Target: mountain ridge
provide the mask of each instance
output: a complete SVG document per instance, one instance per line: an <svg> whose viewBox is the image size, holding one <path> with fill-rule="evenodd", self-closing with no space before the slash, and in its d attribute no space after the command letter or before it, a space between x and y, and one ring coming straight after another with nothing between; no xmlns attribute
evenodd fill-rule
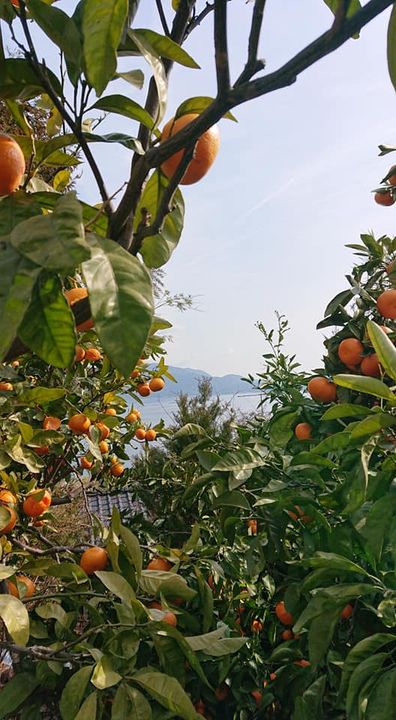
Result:
<svg viewBox="0 0 396 720"><path fill-rule="evenodd" d="M184 368L173 366L168 366L169 373L174 377L177 383L167 380L165 387L161 392L161 396L171 396L175 397L182 392L193 397L197 392L199 378L205 377L211 380L214 395L233 394L241 393L246 394L252 392L250 385L242 380L240 376L236 374L227 374L223 376L212 376L209 372L194 368Z"/></svg>

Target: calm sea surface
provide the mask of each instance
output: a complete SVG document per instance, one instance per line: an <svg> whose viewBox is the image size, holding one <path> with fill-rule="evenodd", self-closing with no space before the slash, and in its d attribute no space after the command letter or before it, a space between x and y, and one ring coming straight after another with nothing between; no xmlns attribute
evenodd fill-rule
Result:
<svg viewBox="0 0 396 720"><path fill-rule="evenodd" d="M165 425L169 425L173 423L173 415L177 410L177 405L176 398L170 397L164 397L162 400L159 395L152 395L144 400L144 405L141 410L142 418L145 423L154 425L163 419ZM260 394L251 393L250 394L220 395L221 401L241 414L249 414L255 412L260 399ZM259 413L262 414L262 409Z"/></svg>

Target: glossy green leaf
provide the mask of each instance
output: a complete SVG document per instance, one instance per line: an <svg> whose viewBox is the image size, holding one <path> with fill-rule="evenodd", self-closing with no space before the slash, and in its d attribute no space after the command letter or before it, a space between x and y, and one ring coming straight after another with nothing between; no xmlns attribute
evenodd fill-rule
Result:
<svg viewBox="0 0 396 720"><path fill-rule="evenodd" d="M91 109L97 109L118 114L134 120L146 126L150 131L154 125L154 121L148 112L137 103L129 98L122 95L110 95L99 100L93 105Z"/></svg>
<svg viewBox="0 0 396 720"><path fill-rule="evenodd" d="M109 133L104 135L100 135L96 133L92 133L84 132L84 136L87 141L91 143L118 143L138 154L143 154L144 152L142 145L138 139L122 133Z"/></svg>
<svg viewBox="0 0 396 720"><path fill-rule="evenodd" d="M341 573L347 572L348 573L354 573L362 575L368 575L367 571L357 564L347 558L337 554L329 552L317 551L312 557L299 561L300 564L314 568L320 568L336 570Z"/></svg>
<svg viewBox="0 0 396 720"><path fill-rule="evenodd" d="M263 466L266 462L265 458L261 453L249 448L241 448L235 451L230 451L223 455L219 461L211 468L214 472L219 471L226 472L231 471L235 473Z"/></svg>
<svg viewBox="0 0 396 720"><path fill-rule="evenodd" d="M342 387L345 387L354 391L371 395L395 402L396 400L396 396L391 391L385 383L375 378L340 374L333 377L333 379L336 384Z"/></svg>
<svg viewBox="0 0 396 720"><path fill-rule="evenodd" d="M293 630L297 633L317 616L327 613L327 611L331 612L336 608L340 609L351 600L362 595L374 593L376 591L375 586L363 583L351 584L340 584L320 590L310 599L307 606L303 611L295 623Z"/></svg>
<svg viewBox="0 0 396 720"><path fill-rule="evenodd" d="M105 655L103 655L97 663L93 671L90 682L99 690L103 690L119 683L122 678L120 674L114 671L112 664L111 658Z"/></svg>
<svg viewBox="0 0 396 720"><path fill-rule="evenodd" d="M23 101L28 100L42 94L45 90L38 79L36 73L31 67L27 60L19 58L11 58L0 61L0 97L3 99L17 99ZM62 90L58 79L52 71L40 64L41 71L47 75L56 93L60 96L62 95Z"/></svg>
<svg viewBox="0 0 396 720"><path fill-rule="evenodd" d="M161 593L166 597L181 597L187 600L191 599L196 596L196 591L189 588L185 579L179 575L170 571L148 570L143 570L139 580L139 584L143 592L149 595L156 595Z"/></svg>
<svg viewBox="0 0 396 720"><path fill-rule="evenodd" d="M19 672L5 683L1 690L0 705L0 719L2 720L7 717L16 712L21 705L33 694L39 684L39 681L34 674L26 672Z"/></svg>
<svg viewBox="0 0 396 720"><path fill-rule="evenodd" d="M151 48L158 56L170 59L189 68L199 69L199 66L187 52L177 43L167 37L149 29L134 29L129 34L136 44L137 39L142 43Z"/></svg>
<svg viewBox="0 0 396 720"><path fill-rule="evenodd" d="M371 656L378 650L388 644L392 643L396 643L396 635L383 633L376 633L365 638L357 643L349 652L346 658L343 666L341 682L339 692L340 699L344 697L350 682L352 674L357 667L367 658Z"/></svg>
<svg viewBox="0 0 396 720"><path fill-rule="evenodd" d="M80 201L80 205L82 210L84 226L88 226L88 229L102 236L106 236L108 221L106 216L102 211L102 215L98 208L89 205ZM34 192L31 197L38 203L40 207L47 209L52 210L59 199L59 194L52 192Z"/></svg>
<svg viewBox="0 0 396 720"><path fill-rule="evenodd" d="M347 290L339 293L335 296L327 306L324 312L324 317L331 316L338 309L340 305L343 306L347 305L349 301L353 298L352 290Z"/></svg>
<svg viewBox="0 0 396 720"><path fill-rule="evenodd" d="M230 638L225 636L226 627L222 627L214 631L202 635L190 637L185 637L186 642L187 642L193 651L201 651L210 656L219 657L238 652L247 642L246 638Z"/></svg>
<svg viewBox="0 0 396 720"><path fill-rule="evenodd" d="M90 298L90 305L96 330L105 351L115 366L127 377L136 365L146 341L150 329L153 311L151 279L145 267L137 259L111 240L91 235L92 258L84 263L82 267Z"/></svg>
<svg viewBox="0 0 396 720"><path fill-rule="evenodd" d="M140 576L142 569L143 558L141 549L139 543L138 538L134 535L130 529L124 526L121 526L119 534L125 546L126 552L130 560L134 566L138 576Z"/></svg>
<svg viewBox="0 0 396 720"><path fill-rule="evenodd" d="M396 7L394 6L391 13L388 27L387 38L387 55L388 67L390 78L396 91Z"/></svg>
<svg viewBox="0 0 396 720"><path fill-rule="evenodd" d="M347 691L346 700L346 706L348 717L359 717L360 693L366 684L375 673L379 671L384 663L389 657L389 653L384 653L378 653L371 656L362 661L355 669L351 675Z"/></svg>
<svg viewBox="0 0 396 720"><path fill-rule="evenodd" d="M326 685L326 675L323 675L318 678L303 692L302 696L296 698L295 709L295 713L292 718L292 720L323 720L323 698Z"/></svg>
<svg viewBox="0 0 396 720"><path fill-rule="evenodd" d="M297 417L297 412L281 412L272 418L269 427L269 432L271 441L275 446L284 447L289 441L293 435L293 425Z"/></svg>
<svg viewBox="0 0 396 720"><path fill-rule="evenodd" d="M0 236L9 235L16 225L22 221L40 214L40 205L33 196L27 194L22 191L18 191L0 199Z"/></svg>
<svg viewBox="0 0 396 720"><path fill-rule="evenodd" d="M134 718L134 720L152 720L152 712L150 704L142 693L136 688L122 684L118 688L113 701L112 709L111 720L125 720L128 718Z"/></svg>
<svg viewBox="0 0 396 720"><path fill-rule="evenodd" d="M177 680L165 674L149 670L142 669L131 677L131 681L139 686L143 689L161 705L170 710L185 720L197 720L197 714L189 697Z"/></svg>
<svg viewBox="0 0 396 720"><path fill-rule="evenodd" d="M345 448L349 444L350 440L350 433L346 431L341 431L343 432L335 433L327 437L316 445L312 451L312 454L326 454L330 452L339 450Z"/></svg>
<svg viewBox="0 0 396 720"><path fill-rule="evenodd" d="M131 28L127 34L129 39L133 42L139 52L150 66L153 74L157 89L158 101L158 106L157 115L155 119L155 124L158 125L162 120L165 113L167 101L167 78L162 60L156 51L144 35L137 35Z"/></svg>
<svg viewBox="0 0 396 720"><path fill-rule="evenodd" d="M60 368L69 367L74 361L76 338L73 315L63 294L59 276L43 274L38 280L35 286L30 304L19 328L19 337L33 352L50 365Z"/></svg>
<svg viewBox="0 0 396 720"><path fill-rule="evenodd" d="M27 259L48 270L65 274L72 272L79 264L90 257L90 250L86 242L80 203L76 199L74 193L70 193L64 196L60 196L51 214L30 218L20 223L12 232L10 237L12 246Z"/></svg>
<svg viewBox="0 0 396 720"><path fill-rule="evenodd" d="M350 436L352 440L361 438L367 436L374 435L384 428L391 427L396 425L396 417L388 413L380 412L371 415L359 422L353 424Z"/></svg>
<svg viewBox="0 0 396 720"><path fill-rule="evenodd" d="M150 268L158 268L168 262L180 239L184 224L184 200L178 188L174 194L170 205L172 209L166 216L160 232L144 238L140 251L146 265ZM161 199L169 181L165 176L156 170L151 176L141 196L135 216L134 225L134 232L137 232L142 216L143 209L148 211L153 219L155 219Z"/></svg>
<svg viewBox="0 0 396 720"><path fill-rule="evenodd" d="M55 619L62 625L67 626L67 614L59 602L49 601L42 604L35 608L35 611L38 616L44 619Z"/></svg>
<svg viewBox="0 0 396 720"><path fill-rule="evenodd" d="M316 665L322 661L329 647L336 627L340 618L340 605L331 607L326 607L325 611L312 619L309 626L308 639L309 658L312 664Z"/></svg>
<svg viewBox="0 0 396 720"><path fill-rule="evenodd" d="M96 691L88 696L85 700L76 716L75 716L74 720L96 720L97 714L97 702L98 696Z"/></svg>
<svg viewBox="0 0 396 720"><path fill-rule="evenodd" d="M369 415L371 412L370 408L364 406L345 403L341 404L336 404L328 408L322 416L320 421L327 421L357 416L357 417Z"/></svg>
<svg viewBox="0 0 396 720"><path fill-rule="evenodd" d="M383 548L388 536L394 514L396 510L396 496L392 495L387 495L378 499L366 513L359 525L359 535L363 538L366 554L375 569L381 558Z"/></svg>
<svg viewBox="0 0 396 720"><path fill-rule="evenodd" d="M17 333L19 327L31 299L35 282L40 272L40 268L35 264L24 258L11 246L0 248L0 262L2 270L2 282L0 288L0 358L4 357Z"/></svg>
<svg viewBox="0 0 396 720"><path fill-rule="evenodd" d="M181 117L186 114L200 114L210 106L214 102L214 98L205 96L196 96L188 99L182 102L177 109L175 116L175 118ZM227 112L223 117L232 121L237 122L237 120L231 112Z"/></svg>
<svg viewBox="0 0 396 720"><path fill-rule="evenodd" d="M1 581L10 577L16 572L15 568L1 564L0 565L0 581Z"/></svg>
<svg viewBox="0 0 396 720"><path fill-rule="evenodd" d="M134 70L127 72L119 72L115 73L114 80L119 78L124 80L133 86L139 89L142 89L144 82L144 73L140 70ZM129 54L127 53L119 52L118 55Z"/></svg>
<svg viewBox="0 0 396 720"><path fill-rule="evenodd" d="M25 605L17 598L11 595L0 595L0 616L9 634L17 645L26 645L29 638L29 616Z"/></svg>
<svg viewBox="0 0 396 720"><path fill-rule="evenodd" d="M395 381L396 379L396 349L393 343L385 332L373 321L369 320L366 327L369 337L380 362L386 374Z"/></svg>
<svg viewBox="0 0 396 720"><path fill-rule="evenodd" d="M28 448L22 445L22 439L21 435L15 435L3 443L3 450L16 462L24 465L32 472L38 472L42 469L43 465L42 461Z"/></svg>
<svg viewBox="0 0 396 720"><path fill-rule="evenodd" d="M64 54L68 70L69 77L74 84L78 78L81 59L81 41L79 32L74 20L67 15L61 9L43 3L42 0L29 0L29 13L42 30Z"/></svg>
<svg viewBox="0 0 396 720"><path fill-rule="evenodd" d="M62 692L59 707L62 720L74 720L75 717L80 707L93 670L93 665L80 668L77 672L75 672L67 682Z"/></svg>
<svg viewBox="0 0 396 720"><path fill-rule="evenodd" d="M27 405L31 403L44 406L65 396L66 392L64 388L49 388L37 386L26 390L19 396L19 400Z"/></svg>
<svg viewBox="0 0 396 720"><path fill-rule="evenodd" d="M102 94L117 69L117 50L127 18L128 8L128 0L103 0L99 3L95 0L85 0L83 7L82 29L83 37L83 49L87 80L95 90L98 96Z"/></svg>
<svg viewBox="0 0 396 720"><path fill-rule="evenodd" d="M250 511L251 509L249 502L245 494L237 490L232 491L223 493L216 498L213 502L213 508L222 507L235 507Z"/></svg>
<svg viewBox="0 0 396 720"><path fill-rule="evenodd" d="M196 566L194 570L197 578L201 612L202 614L202 632L207 633L212 625L213 619L214 600L212 591L205 578L198 568Z"/></svg>
<svg viewBox="0 0 396 720"><path fill-rule="evenodd" d="M368 698L368 702L365 715L365 720L381 720L387 718L391 718L395 714L396 694L396 668L392 668L383 673L379 678L373 687Z"/></svg>
<svg viewBox="0 0 396 720"><path fill-rule="evenodd" d="M124 577L114 572L108 571L96 571L95 575L98 577L108 590L118 597L127 604L130 604L136 597L132 587Z"/></svg>

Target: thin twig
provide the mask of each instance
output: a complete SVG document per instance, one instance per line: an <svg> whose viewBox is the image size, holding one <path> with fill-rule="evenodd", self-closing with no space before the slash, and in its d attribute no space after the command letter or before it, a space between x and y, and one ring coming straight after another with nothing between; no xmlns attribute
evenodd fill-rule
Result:
<svg viewBox="0 0 396 720"><path fill-rule="evenodd" d="M55 554L60 552L81 553L87 546L87 544L72 547L70 546L54 546L43 549L32 547L21 541L13 538L13 544L25 551L29 553L38 557L41 556L45 556Z"/></svg>
<svg viewBox="0 0 396 720"><path fill-rule="evenodd" d="M215 56L217 84L217 95L219 98L226 95L230 87L230 78L227 39L227 4L228 0L216 0L214 10L214 34Z"/></svg>
<svg viewBox="0 0 396 720"><path fill-rule="evenodd" d="M161 0L156 0L156 4L158 12L161 22L163 30L166 36L169 36L170 32L169 29L165 15L162 4Z"/></svg>
<svg viewBox="0 0 396 720"><path fill-rule="evenodd" d="M254 75L265 67L265 62L257 57L259 43L266 0L255 0L252 17L251 26L248 44L248 57L245 67L236 82L235 86L239 85L249 80Z"/></svg>
<svg viewBox="0 0 396 720"><path fill-rule="evenodd" d="M207 2L205 8L197 15L191 19L187 26L184 39L186 39L193 30L200 25L207 15L213 11L216 3L211 3Z"/></svg>

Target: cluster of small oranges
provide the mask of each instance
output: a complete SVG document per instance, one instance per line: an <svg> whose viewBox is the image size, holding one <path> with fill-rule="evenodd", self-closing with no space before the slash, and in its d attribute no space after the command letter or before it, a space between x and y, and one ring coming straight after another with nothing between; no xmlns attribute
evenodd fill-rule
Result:
<svg viewBox="0 0 396 720"><path fill-rule="evenodd" d="M381 182L385 185L376 191L374 197L376 203L385 206L390 206L394 204L396 199L396 166L392 166L385 177Z"/></svg>

